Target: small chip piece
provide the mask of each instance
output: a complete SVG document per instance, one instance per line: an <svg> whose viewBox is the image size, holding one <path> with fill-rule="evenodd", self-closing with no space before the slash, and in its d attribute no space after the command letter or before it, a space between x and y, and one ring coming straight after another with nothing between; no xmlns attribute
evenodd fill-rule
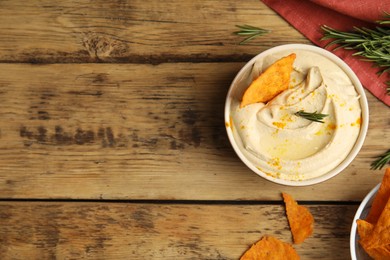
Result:
<svg viewBox="0 0 390 260"><path fill-rule="evenodd" d="M313 233L314 218L310 212L307 208L298 204L290 195L286 193L282 193L283 198L286 206L286 212L291 231L293 236L294 242L296 244L302 243L305 239Z"/></svg>
<svg viewBox="0 0 390 260"><path fill-rule="evenodd" d="M290 77L291 73L293 69L293 64L297 54L293 53L289 55L278 60L270 66L252 82L250 86L246 90L243 96L240 106L241 108L250 104L262 102L267 102L272 99L277 95L289 87Z"/></svg>
<svg viewBox="0 0 390 260"><path fill-rule="evenodd" d="M372 224L375 224L378 220L380 215L385 207L386 204L390 197L390 168L387 168L386 170L379 189L376 195L372 204L372 206L366 219L366 221Z"/></svg>
<svg viewBox="0 0 390 260"><path fill-rule="evenodd" d="M294 248L289 244L281 241L271 236L265 236L256 243L249 249L243 254L240 260L299 260L300 258Z"/></svg>

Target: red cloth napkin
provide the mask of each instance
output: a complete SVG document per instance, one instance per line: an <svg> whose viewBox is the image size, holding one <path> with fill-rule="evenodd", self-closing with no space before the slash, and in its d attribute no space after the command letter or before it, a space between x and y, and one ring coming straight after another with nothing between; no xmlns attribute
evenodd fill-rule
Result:
<svg viewBox="0 0 390 260"><path fill-rule="evenodd" d="M373 27L376 20L383 19L383 11L390 13L390 0L354 0L347 1L331 0L261 0L267 5L275 11L316 45L323 47L330 41L320 41L323 36L323 32L320 27L326 25L338 30L347 31L352 30L354 26L359 27ZM354 71L362 83L363 86L379 99L390 107L390 96L386 94L386 86L385 82L389 79L387 74L383 74L379 78L377 74L379 68L373 67L373 63L361 60L361 57L350 55L354 52L341 49L333 52L346 62Z"/></svg>

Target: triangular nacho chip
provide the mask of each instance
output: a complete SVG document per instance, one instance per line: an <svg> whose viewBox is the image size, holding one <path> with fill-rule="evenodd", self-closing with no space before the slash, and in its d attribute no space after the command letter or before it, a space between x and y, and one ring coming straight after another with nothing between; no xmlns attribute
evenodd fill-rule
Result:
<svg viewBox="0 0 390 260"><path fill-rule="evenodd" d="M247 89L244 94L240 106L241 108L250 104L262 102L267 102L272 99L277 95L289 87L290 80L290 76L293 69L293 64L297 54L293 53L289 55L278 60L270 66L261 74L251 84Z"/></svg>
<svg viewBox="0 0 390 260"><path fill-rule="evenodd" d="M282 193L283 198L286 206L286 212L291 231L293 236L294 242L296 244L302 243L306 238L312 234L313 230L314 219L312 215L307 208L298 204L290 195L286 193Z"/></svg>
<svg viewBox="0 0 390 260"><path fill-rule="evenodd" d="M374 225L364 220L360 219L359 219L356 221L357 225L357 230L360 237L360 241L364 240L372 231L374 229Z"/></svg>
<svg viewBox="0 0 390 260"><path fill-rule="evenodd" d="M384 209L386 204L390 197L390 168L387 168L386 170L379 189L376 195L372 204L372 206L366 219L367 222L374 224L378 221L379 217Z"/></svg>
<svg viewBox="0 0 390 260"><path fill-rule="evenodd" d="M368 234L363 237L359 242L368 254L375 259L390 259L390 201L389 199L379 218L377 222L373 227L372 231Z"/></svg>
<svg viewBox="0 0 390 260"><path fill-rule="evenodd" d="M243 254L240 260L299 260L300 258L294 248L289 244L281 241L271 236L265 236L256 243L249 249Z"/></svg>

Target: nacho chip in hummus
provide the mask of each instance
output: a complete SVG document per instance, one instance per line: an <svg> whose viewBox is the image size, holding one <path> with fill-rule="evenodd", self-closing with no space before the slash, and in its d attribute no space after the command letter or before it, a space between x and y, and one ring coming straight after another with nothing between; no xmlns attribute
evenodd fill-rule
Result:
<svg viewBox="0 0 390 260"><path fill-rule="evenodd" d="M288 88L290 83L290 76L293 69L293 64L297 54L293 53L289 55L278 60L270 66L254 80L246 90L243 96L240 106L241 108L246 106L250 104L262 102L267 102L272 99L280 93Z"/></svg>

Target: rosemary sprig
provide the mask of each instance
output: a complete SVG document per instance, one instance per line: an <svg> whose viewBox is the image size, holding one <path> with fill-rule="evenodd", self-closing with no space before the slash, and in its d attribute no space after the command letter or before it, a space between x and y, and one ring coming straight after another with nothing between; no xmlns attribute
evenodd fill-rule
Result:
<svg viewBox="0 0 390 260"><path fill-rule="evenodd" d="M371 163L371 168L372 170L381 169L387 164L390 163L390 148L388 151L381 155L377 157L377 159Z"/></svg>
<svg viewBox="0 0 390 260"><path fill-rule="evenodd" d="M269 33L270 31L265 29L248 25L235 25L241 30L234 32L237 35L242 36L246 36L247 38L240 42L239 45L241 45L245 44L250 41L259 36Z"/></svg>
<svg viewBox="0 0 390 260"><path fill-rule="evenodd" d="M341 48L347 49L356 51L353 55L358 55L364 58L362 60L370 61L380 68L379 74L388 73L390 76L390 28L384 26L382 27L378 26L372 29L361 27L363 28L354 27L354 30L350 32L342 32L325 25L321 27L324 32L323 40L327 40L331 39L333 40L324 47L329 47L335 45L339 45L334 50ZM386 20L377 21L378 24L390 24L390 13L384 13L384 17ZM390 90L388 86L386 93L390 95ZM389 86L390 82L385 82Z"/></svg>
<svg viewBox="0 0 390 260"><path fill-rule="evenodd" d="M323 114L315 112L309 113L311 112L306 112L302 110L301 110L293 114L297 115L295 116L299 116L308 120L321 123L325 123L324 122L322 119L328 116L328 114Z"/></svg>
<svg viewBox="0 0 390 260"><path fill-rule="evenodd" d="M375 29L361 28L354 27L354 32L342 32L325 25L321 27L324 32L324 36L321 40L334 39L325 47L329 47L338 43L339 46L334 49L343 48L357 51L352 55L359 55L365 58L365 60L372 61L378 66L382 68L381 73L386 72L390 70L390 28L375 27Z"/></svg>
<svg viewBox="0 0 390 260"><path fill-rule="evenodd" d="M386 20L378 20L377 23L382 25L383 24L390 24L390 13L386 12L384 12L384 19Z"/></svg>

